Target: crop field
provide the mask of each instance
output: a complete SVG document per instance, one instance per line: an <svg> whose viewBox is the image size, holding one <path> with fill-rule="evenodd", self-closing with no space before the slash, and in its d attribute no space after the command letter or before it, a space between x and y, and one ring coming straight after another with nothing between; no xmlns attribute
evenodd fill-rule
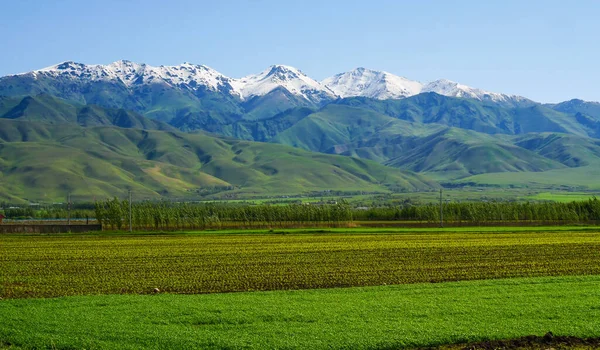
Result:
<svg viewBox="0 0 600 350"><path fill-rule="evenodd" d="M600 275L600 233L587 231L527 232L443 232L432 234L425 231L397 233L381 230L377 234L320 232L286 234L282 232L242 234L191 233L187 234L110 234L42 236L8 235L0 236L0 298L54 297L77 295L120 294L149 294L157 288L162 292L183 294L348 287L522 277L577 275Z"/></svg>

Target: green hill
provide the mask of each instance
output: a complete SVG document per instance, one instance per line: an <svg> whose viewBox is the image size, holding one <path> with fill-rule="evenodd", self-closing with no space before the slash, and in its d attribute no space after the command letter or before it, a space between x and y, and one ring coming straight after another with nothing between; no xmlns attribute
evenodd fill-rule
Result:
<svg viewBox="0 0 600 350"><path fill-rule="evenodd" d="M393 118L373 111L342 105L330 105L317 112L307 116L273 138L273 141L309 150L352 156L375 160L386 165L433 175L437 178L449 180L489 172L514 172L543 171L561 168L566 166L555 160L514 144L509 136L492 135L434 124L413 123Z"/></svg>
<svg viewBox="0 0 600 350"><path fill-rule="evenodd" d="M560 112L571 114L575 114L580 113L592 117L596 120L600 120L600 102L590 102L577 99L572 100L552 105L548 105L548 107Z"/></svg>
<svg viewBox="0 0 600 350"><path fill-rule="evenodd" d="M548 176L542 185L589 184L580 168L592 169L600 163L600 141L592 138L600 136L599 104L575 100L555 105L526 104L518 107L509 107L475 100L454 98L428 93L400 100L383 101L365 98L339 99L323 107L293 107L301 103L279 90L239 105L239 101L224 101L222 95L207 92L201 97L202 109L196 104L183 106L177 89L171 90L165 87L164 91L135 94L159 99L145 113L157 119L166 119L160 116L175 114L170 125L124 109L102 107L92 104L79 94L82 102L67 101L46 93L34 96L0 97L0 137L3 141L3 180L19 198L29 195L28 185L42 184L52 189L57 180L68 178L80 188L84 179L90 183L88 193L109 194L134 186L147 195L189 195L201 187L231 187L231 193L298 193L315 190L337 189L350 190L366 188L372 190L424 188L418 181L428 183L422 178L398 179L382 174L390 170L370 162L365 166L336 159L337 169L330 167L333 158L314 158L333 155L348 156L377 162L386 166L423 174L433 179L458 186L470 183L508 184L511 180L520 186L535 184L534 178ZM208 151L192 146L203 138L203 147L214 142L208 140L233 141L200 133L191 134L181 133L177 129L192 131L202 129L218 135L251 141L268 141L322 154L317 154L295 150L286 157L279 156L264 164L269 155L282 153L280 145L262 145L245 151L216 149ZM38 178L32 182L29 170L19 174L23 167L45 174L41 163L56 175ZM65 146L75 150L71 160L86 167L64 165ZM164 135L137 140L134 134L159 129ZM97 126L113 126L136 130L99 133ZM39 163L23 163L8 151L27 159L40 159ZM15 149L13 143L23 143L32 156ZM95 91L91 100L110 104L100 98L105 92ZM257 155L251 159L236 155L238 151ZM53 199L65 189L47 194ZM93 176L89 181L83 169L88 169ZM68 174L59 166L74 169ZM108 89L104 98L112 98ZM33 196L47 196L40 191Z"/></svg>
<svg viewBox="0 0 600 350"><path fill-rule="evenodd" d="M285 130L293 126L308 115L314 113L314 109L304 107L289 109L270 118L259 120L242 120L229 124L220 124L214 123L206 129L217 134L245 140L250 140L264 142L270 141L280 133ZM173 126L180 127L176 122ZM198 129L191 127L190 130Z"/></svg>
<svg viewBox="0 0 600 350"><path fill-rule="evenodd" d="M338 105L329 105L318 111L307 116L274 137L272 141L289 145L309 150L346 155L355 155L365 158L383 161L413 146L414 141L421 137L429 135L446 128L440 125L426 125L399 120L376 112L364 109Z"/></svg>
<svg viewBox="0 0 600 350"><path fill-rule="evenodd" d="M21 98L3 98L0 102L0 118L24 121L37 122L49 124L63 124L65 123L76 124L83 126L93 126L110 125L127 128L176 131L176 129L164 123L155 120L149 119L137 113L121 109L106 108L95 105L82 105L74 104L50 95L44 94L33 96L28 96Z"/></svg>
<svg viewBox="0 0 600 350"><path fill-rule="evenodd" d="M61 201L69 191L77 198L88 199L125 194L131 188L138 198L155 198L160 195L175 197L193 197L196 191L203 188L219 188L232 194L267 194L276 195L328 190L385 191L390 189L410 191L435 189L437 184L420 175L383 166L374 162L354 158L313 153L280 145L251 142L213 137L202 133L190 134L168 131L156 131L110 127L87 127L54 125L14 120L0 119L0 184L3 189L1 199L9 200L26 199L37 201Z"/></svg>
<svg viewBox="0 0 600 350"><path fill-rule="evenodd" d="M515 139L515 144L520 147L533 151L547 158L556 160L569 167L579 167L594 164L600 164L600 140L596 139L579 137L573 135L563 134L542 133L526 135Z"/></svg>
<svg viewBox="0 0 600 350"><path fill-rule="evenodd" d="M384 164L396 167L430 174L439 179L455 179L477 174L507 172L539 172L566 167L562 164L526 149L504 141L489 135L479 134L465 130L452 128L421 139L416 146L401 155L386 162Z"/></svg>
<svg viewBox="0 0 600 350"><path fill-rule="evenodd" d="M544 172L499 173L480 174L464 178L451 182L452 186L475 186L515 187L537 189L576 191L587 190L600 190L600 182L597 180L600 176L600 166L596 165L592 165L573 168L567 168L552 170Z"/></svg>
<svg viewBox="0 0 600 350"><path fill-rule="evenodd" d="M597 133L595 129L581 123L575 117L575 113L560 110L560 108L553 109L548 106L533 103L513 108L487 102L471 99L447 97L433 93L424 93L399 100L377 100L359 97L343 99L333 102L334 103L372 110L399 119L428 124L433 123L491 134L502 134L517 135L535 132L552 132L569 133L581 136L593 136Z"/></svg>

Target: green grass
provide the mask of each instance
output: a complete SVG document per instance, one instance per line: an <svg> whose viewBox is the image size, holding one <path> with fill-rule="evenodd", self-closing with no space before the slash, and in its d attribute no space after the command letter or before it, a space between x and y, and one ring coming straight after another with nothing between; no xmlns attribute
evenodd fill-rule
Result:
<svg viewBox="0 0 600 350"><path fill-rule="evenodd" d="M594 196L600 196L600 192L589 191L585 192L576 192L564 190L554 190L550 191L541 189L515 188L475 187L468 187L461 188L445 188L443 194L444 200L450 202L510 201L530 201L534 202L545 201L557 201L564 202L586 200ZM245 202L259 204L267 202L287 201L318 202L322 200L345 200L352 205L369 207L387 205L398 205L406 201L413 203L439 203L439 191L429 191L398 193L376 193L356 195L327 195L311 197L303 196L298 194L285 197L277 196L254 196L236 200L209 200L205 202ZM435 179L435 174L429 173L428 177Z"/></svg>
<svg viewBox="0 0 600 350"><path fill-rule="evenodd" d="M569 335L581 337L600 337L600 276L588 276L479 281L338 289L198 295L118 295L73 297L53 299L0 300L0 343L12 344L17 348L82 349L192 349L392 349L434 346L443 344L514 338L532 334L540 336L551 330L556 335Z"/></svg>
<svg viewBox="0 0 600 350"><path fill-rule="evenodd" d="M564 188L574 189L578 191L585 190L600 190L600 182L596 181L600 173L600 166L596 164L574 168L569 168L552 170L543 172L500 173L493 173L476 175L464 178L454 182L458 184L472 184L476 186L496 186L509 187L513 186L525 188L538 189L542 188L549 189L557 189L557 186Z"/></svg>
<svg viewBox="0 0 600 350"><path fill-rule="evenodd" d="M589 193L581 193L577 192L569 193L544 192L543 192L530 196L528 196L529 199L537 201L541 200L559 202L583 201L588 200L595 196L595 194Z"/></svg>
<svg viewBox="0 0 600 350"><path fill-rule="evenodd" d="M523 277L600 274L600 233L595 231L519 232L480 231L442 232L431 234L424 230L395 234L384 234L385 230L373 230L366 234L355 231L350 236L345 229L328 234L326 230L297 234L275 231L269 234L154 234L148 235L118 234L38 236L0 236L0 298L53 297L88 294L151 293L156 288L173 293L201 293L341 287Z"/></svg>

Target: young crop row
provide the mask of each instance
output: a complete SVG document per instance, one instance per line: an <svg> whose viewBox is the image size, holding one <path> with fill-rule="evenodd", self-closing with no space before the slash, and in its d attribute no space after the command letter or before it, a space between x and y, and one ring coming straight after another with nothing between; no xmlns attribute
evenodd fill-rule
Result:
<svg viewBox="0 0 600 350"><path fill-rule="evenodd" d="M130 293L152 293L155 287L163 292L180 293L199 293L339 287L537 276L600 274L600 233L571 233L463 234L453 233L430 235L308 235L201 235L49 236L0 236L0 297L9 298L34 297L52 297L68 295Z"/></svg>

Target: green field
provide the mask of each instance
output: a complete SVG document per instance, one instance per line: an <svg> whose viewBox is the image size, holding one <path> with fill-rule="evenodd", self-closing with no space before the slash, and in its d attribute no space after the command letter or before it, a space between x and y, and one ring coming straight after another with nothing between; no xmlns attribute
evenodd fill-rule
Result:
<svg viewBox="0 0 600 350"><path fill-rule="evenodd" d="M547 332L578 337L600 337L600 234L595 227L536 228L388 229L266 230L156 234L118 233L43 235L0 235L0 348L100 349L187 348L228 349L238 348L335 349L393 349L514 338L531 334L541 336Z"/></svg>
<svg viewBox="0 0 600 350"><path fill-rule="evenodd" d="M559 202L584 201L596 196L596 193L583 193L575 192L571 193L549 192L541 192L534 195L529 196L526 198L533 200L539 201L539 200Z"/></svg>
<svg viewBox="0 0 600 350"><path fill-rule="evenodd" d="M555 190L550 191L541 189L517 188L473 187L444 189L443 197L446 202L470 202L493 201L514 201L523 202L527 201L536 202L544 201L565 202L587 200L595 196L600 197L600 192L595 191L579 192ZM281 197L268 197L221 201L230 203L235 202L262 204L260 203L287 203L295 201L304 203L344 199L353 205L370 207L389 204L394 205L407 201L414 203L437 203L439 199L439 191L423 191L421 192L395 193L378 193L358 195L327 195L312 197L296 195ZM518 178L518 174L512 173L512 175Z"/></svg>
<svg viewBox="0 0 600 350"><path fill-rule="evenodd" d="M459 282L337 289L194 295L120 295L75 297L52 299L26 299L4 300L0 302L0 338L4 343L27 348L71 349L276 349L392 349L431 346L484 340L513 338L532 334L541 336L550 331L558 335L571 335L581 337L599 337L600 330L600 276L588 276Z"/></svg>

